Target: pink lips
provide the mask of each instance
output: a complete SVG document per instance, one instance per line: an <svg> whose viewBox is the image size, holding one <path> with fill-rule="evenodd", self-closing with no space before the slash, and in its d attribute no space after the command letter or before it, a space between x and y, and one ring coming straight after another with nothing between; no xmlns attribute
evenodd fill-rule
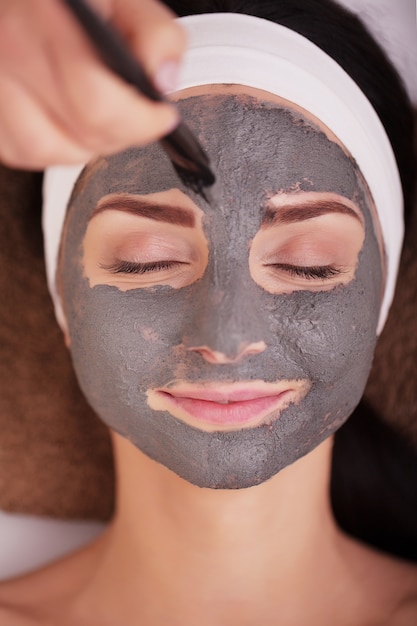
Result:
<svg viewBox="0 0 417 626"><path fill-rule="evenodd" d="M285 391L280 394L271 396L255 397L240 400L236 399L225 402L200 398L175 396L165 392L171 401L197 420L201 420L212 424L225 425L238 425L250 421L258 417L260 413L271 412L276 404L289 392Z"/></svg>
<svg viewBox="0 0 417 626"><path fill-rule="evenodd" d="M310 384L305 380L292 380L275 383L255 382L224 384L215 385L211 383L205 386L180 384L148 392L148 402L152 409L167 411L179 419L204 430L229 430L254 426L266 421L269 416L276 418L278 414L292 402L296 402L307 393Z"/></svg>

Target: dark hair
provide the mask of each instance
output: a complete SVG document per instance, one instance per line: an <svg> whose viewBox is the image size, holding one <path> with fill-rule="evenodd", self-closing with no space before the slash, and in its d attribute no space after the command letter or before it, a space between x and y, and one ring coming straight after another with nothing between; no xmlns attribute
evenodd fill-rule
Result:
<svg viewBox="0 0 417 626"><path fill-rule="evenodd" d="M404 558L417 561L417 454L402 435L386 424L362 402L352 416L336 434L333 456L331 495L333 510L337 521L346 532L378 548ZM401 178L406 210L409 215L413 204L417 163L413 144L414 130L414 115L408 96L398 74L359 18L331 0L169 0L167 3L178 16L216 12L232 12L249 14L282 24L303 35L321 48L338 62L356 82L371 102L387 132L396 158Z"/></svg>
<svg viewBox="0 0 417 626"><path fill-rule="evenodd" d="M345 531L378 548L403 558L417 562L417 456L416 451L404 433L397 431L381 419L366 402L362 401L351 417L336 434L333 452L331 491L333 510L337 521Z"/></svg>

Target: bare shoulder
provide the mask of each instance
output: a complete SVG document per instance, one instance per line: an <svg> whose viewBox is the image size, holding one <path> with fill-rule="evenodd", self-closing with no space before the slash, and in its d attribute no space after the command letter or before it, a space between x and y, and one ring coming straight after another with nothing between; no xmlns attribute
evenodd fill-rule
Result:
<svg viewBox="0 0 417 626"><path fill-rule="evenodd" d="M35 621L31 618L24 615L21 611L14 609L10 609L0 607L0 624L7 624L7 626L40 626L40 622Z"/></svg>
<svg viewBox="0 0 417 626"><path fill-rule="evenodd" d="M0 583L0 624L10 626L45 626L50 623L48 619L51 605L64 605L69 587L71 587L71 576L67 569L65 560L56 563L29 574ZM65 590L63 583L66 578Z"/></svg>
<svg viewBox="0 0 417 626"><path fill-rule="evenodd" d="M58 614L72 603L78 592L86 583L96 564L96 558L99 551L100 538L91 544L69 555L38 570L16 578L0 582L0 625L15 626L49 626L56 623L51 616Z"/></svg>
<svg viewBox="0 0 417 626"><path fill-rule="evenodd" d="M359 620L357 623L364 623L378 624L378 626L412 626L417 625L417 564L380 551L368 545L349 537L345 544L345 555L351 577L356 583L356 597L360 599L361 612L357 616ZM369 607L370 611L368 621L359 619L365 612L363 607Z"/></svg>
<svg viewBox="0 0 417 626"><path fill-rule="evenodd" d="M28 613L25 608L20 608L15 606L5 607L0 606L0 624L10 626L47 626L44 620L37 615Z"/></svg>
<svg viewBox="0 0 417 626"><path fill-rule="evenodd" d="M417 591L416 593L405 599L399 607L389 623L389 626L412 626L417 624Z"/></svg>

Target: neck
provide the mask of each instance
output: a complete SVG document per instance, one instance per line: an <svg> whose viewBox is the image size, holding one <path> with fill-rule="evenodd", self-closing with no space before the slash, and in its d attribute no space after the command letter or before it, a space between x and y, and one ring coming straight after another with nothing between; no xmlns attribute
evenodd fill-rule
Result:
<svg viewBox="0 0 417 626"><path fill-rule="evenodd" d="M116 436L116 455L124 461L119 464L118 481L117 522L121 531L140 543L143 536L158 535L158 546L152 548L174 558L172 550L180 553L182 563L187 552L192 559L206 551L205 558L230 562L231 552L235 551L240 560L248 557L252 559L250 546L256 544L256 554L260 554L259 546L264 545L269 559L274 545L278 550L282 560L283 550L291 552L291 561L294 561L294 546L288 547L288 540L293 536L297 536L297 550L305 554L317 532L322 532L323 524L330 525L332 520L328 498L329 469L331 442L327 441L310 454L284 470L272 479L256 487L238 490L216 490L197 487L179 478L170 471L141 454L127 441ZM136 499L131 496L135 493L140 494ZM138 520L142 529L138 533Z"/></svg>
<svg viewBox="0 0 417 626"><path fill-rule="evenodd" d="M189 484L162 466L149 459L121 437L114 436L117 467L118 495L115 519L107 537L107 552L101 564L99 577L103 582L106 571L119 572L119 591L112 590L119 602L122 596L136 598L142 610L151 597L164 597L164 606L183 615L183 623L203 623L201 616L202 606L212 613L206 623L234 623L233 615L225 619L224 610L234 612L233 597L241 608L242 602L259 617L259 607L267 607L272 595L275 603L280 595L287 601L290 596L298 603L304 591L311 596L318 563L334 552L334 538L337 534L329 506L328 490L331 444L329 440L264 484L252 488L233 491L202 489ZM194 616L193 605L199 609Z"/></svg>

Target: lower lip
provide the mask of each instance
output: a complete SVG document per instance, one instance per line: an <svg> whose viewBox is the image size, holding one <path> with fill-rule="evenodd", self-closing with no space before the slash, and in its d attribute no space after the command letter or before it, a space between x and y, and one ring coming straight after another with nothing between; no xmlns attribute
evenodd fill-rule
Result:
<svg viewBox="0 0 417 626"><path fill-rule="evenodd" d="M226 427L240 426L262 421L268 415L278 409L283 408L283 404L287 405L288 396L290 389L277 395L256 398L243 401L238 401L227 404L223 404L211 401L204 400L185 397L177 397L165 392L160 392L171 402L198 422Z"/></svg>

